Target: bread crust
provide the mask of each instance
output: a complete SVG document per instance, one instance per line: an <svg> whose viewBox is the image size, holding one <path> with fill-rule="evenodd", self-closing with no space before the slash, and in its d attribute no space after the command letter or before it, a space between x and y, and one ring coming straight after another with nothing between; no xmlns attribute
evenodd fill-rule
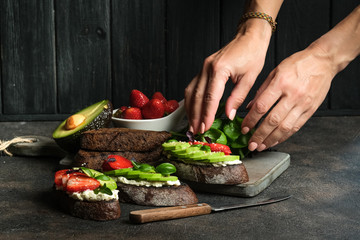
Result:
<svg viewBox="0 0 360 240"><path fill-rule="evenodd" d="M171 133L164 131L152 131L140 130L124 128L101 128L103 129L93 130L87 131L83 133L80 142L80 148L95 151L121 151L125 152L129 151L136 152L147 152L152 151L160 146L165 141L171 137Z"/></svg>
<svg viewBox="0 0 360 240"><path fill-rule="evenodd" d="M76 200L68 196L66 192L59 190L55 190L55 196L61 208L66 212L73 216L85 219L101 221L105 221L114 220L120 218L121 212L120 205L118 200L104 201L93 202Z"/></svg>
<svg viewBox="0 0 360 240"><path fill-rule="evenodd" d="M198 199L196 195L187 184L183 183L179 186L150 187L141 186L137 186L128 184L118 183L119 197L119 201L141 205L150 206L174 206L190 204L194 204L198 202Z"/></svg>
<svg viewBox="0 0 360 240"><path fill-rule="evenodd" d="M138 163L148 163L154 165L158 164L164 160L164 158L162 155L162 147L160 146L152 151L148 152L136 152L132 151L128 152L108 152L110 151L103 152L91 151L80 149L75 156L72 165L75 167L80 167L82 166L101 171L102 169L102 165L109 155L119 155L124 157L130 160L134 160Z"/></svg>
<svg viewBox="0 0 360 240"><path fill-rule="evenodd" d="M171 163L174 164L177 170L176 174L179 178L184 180L203 183L210 184L217 184L234 185L244 183L249 181L248 174L245 167L243 163L234 165L229 165L221 167L217 167L210 165L204 165L186 164L182 162L172 160Z"/></svg>

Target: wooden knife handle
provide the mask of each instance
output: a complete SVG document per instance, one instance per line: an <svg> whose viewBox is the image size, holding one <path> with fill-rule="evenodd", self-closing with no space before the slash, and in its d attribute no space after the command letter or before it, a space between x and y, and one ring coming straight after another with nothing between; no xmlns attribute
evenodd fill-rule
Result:
<svg viewBox="0 0 360 240"><path fill-rule="evenodd" d="M201 203L199 204L195 204L179 206L171 207L156 208L152 209L140 210L130 212L129 218L131 222L136 223L144 223L156 221L167 220L187 217L194 216L209 214L211 213L211 206L205 203Z"/></svg>

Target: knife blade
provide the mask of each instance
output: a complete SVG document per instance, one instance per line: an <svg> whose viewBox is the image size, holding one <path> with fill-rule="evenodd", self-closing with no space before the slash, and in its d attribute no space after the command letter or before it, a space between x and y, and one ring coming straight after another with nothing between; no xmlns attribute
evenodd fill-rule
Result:
<svg viewBox="0 0 360 240"><path fill-rule="evenodd" d="M259 206L263 205L270 204L282 201L289 199L291 195L286 196L276 197L253 203L229 205L218 207L212 207L206 203L193 204L180 206L156 208L143 210L139 210L130 212L129 217L130 221L134 223L146 223L150 222L168 220L196 216L209 214L215 212L243 208Z"/></svg>

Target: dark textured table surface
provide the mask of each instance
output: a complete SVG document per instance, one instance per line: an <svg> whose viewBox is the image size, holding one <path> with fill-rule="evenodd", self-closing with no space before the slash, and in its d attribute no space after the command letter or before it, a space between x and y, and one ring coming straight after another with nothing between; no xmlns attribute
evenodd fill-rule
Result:
<svg viewBox="0 0 360 240"><path fill-rule="evenodd" d="M292 198L286 201L266 206L235 210L182 219L137 225L131 224L128 220L128 215L131 210L145 209L146 207L121 203L122 217L118 220L107 222L100 222L84 220L64 214L51 200L51 195L54 171L59 168L59 159L53 158L15 157L0 156L0 239L102 239L184 239L360 239L360 117L318 117L310 120L300 131L286 142L276 147L277 151L286 152L291 155L291 165L286 171L258 196L250 199L212 194L198 193L199 201L211 204L226 204L255 201L274 196L292 194ZM0 140L8 140L16 136L31 135L39 135L50 136L58 122L0 122Z"/></svg>

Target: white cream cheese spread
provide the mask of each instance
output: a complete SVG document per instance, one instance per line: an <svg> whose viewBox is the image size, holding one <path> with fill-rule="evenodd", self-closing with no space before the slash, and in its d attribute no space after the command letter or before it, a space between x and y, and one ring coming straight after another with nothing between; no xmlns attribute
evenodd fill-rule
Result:
<svg viewBox="0 0 360 240"><path fill-rule="evenodd" d="M120 176L119 177L115 177L114 179L116 182L120 182L126 184L134 185L138 186L153 187L174 186L178 186L182 184L180 182L179 180L175 181L154 181L136 180L130 180L124 177Z"/></svg>
<svg viewBox="0 0 360 240"><path fill-rule="evenodd" d="M77 200L84 201L84 200L92 202L93 201L105 201L118 200L118 190L112 190L112 195L110 195L103 193L99 192L98 194L95 194L93 190L86 190L82 192L78 192L68 193L70 197Z"/></svg>

